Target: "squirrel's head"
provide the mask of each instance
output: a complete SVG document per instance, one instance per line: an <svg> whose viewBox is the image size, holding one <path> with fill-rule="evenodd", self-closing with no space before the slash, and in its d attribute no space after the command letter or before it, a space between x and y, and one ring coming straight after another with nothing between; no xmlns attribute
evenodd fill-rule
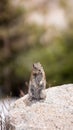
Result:
<svg viewBox="0 0 73 130"><path fill-rule="evenodd" d="M32 71L33 69L33 74L36 74L43 73L43 68L39 62L35 63L33 65Z"/></svg>

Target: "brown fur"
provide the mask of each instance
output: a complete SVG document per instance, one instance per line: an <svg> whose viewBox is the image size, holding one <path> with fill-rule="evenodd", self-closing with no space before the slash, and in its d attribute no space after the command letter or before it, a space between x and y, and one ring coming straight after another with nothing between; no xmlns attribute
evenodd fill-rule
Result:
<svg viewBox="0 0 73 130"><path fill-rule="evenodd" d="M40 100L41 99L45 99L46 95L45 97L45 91L44 91L46 87L46 82L45 73L43 69L43 68L40 63L34 63L33 66L30 79L29 84L29 91L28 92L30 100L31 99Z"/></svg>

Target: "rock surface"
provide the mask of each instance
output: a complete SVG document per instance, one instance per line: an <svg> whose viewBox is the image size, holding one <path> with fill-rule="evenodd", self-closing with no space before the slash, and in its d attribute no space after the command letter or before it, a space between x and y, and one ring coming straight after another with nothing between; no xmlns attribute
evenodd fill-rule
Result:
<svg viewBox="0 0 73 130"><path fill-rule="evenodd" d="M67 84L69 85L65 85L54 87L47 89L46 90L46 99L43 101L34 101L30 102L27 95L23 97L18 100L11 106L9 114L10 122L10 129L8 130L73 130L73 84Z"/></svg>

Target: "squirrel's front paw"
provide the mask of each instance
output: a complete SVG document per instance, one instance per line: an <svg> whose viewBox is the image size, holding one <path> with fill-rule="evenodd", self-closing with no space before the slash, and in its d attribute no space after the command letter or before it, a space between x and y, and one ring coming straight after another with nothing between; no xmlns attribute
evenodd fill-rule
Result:
<svg viewBox="0 0 73 130"><path fill-rule="evenodd" d="M44 90L42 90L40 94L40 98L43 99L47 98L46 97L46 94Z"/></svg>

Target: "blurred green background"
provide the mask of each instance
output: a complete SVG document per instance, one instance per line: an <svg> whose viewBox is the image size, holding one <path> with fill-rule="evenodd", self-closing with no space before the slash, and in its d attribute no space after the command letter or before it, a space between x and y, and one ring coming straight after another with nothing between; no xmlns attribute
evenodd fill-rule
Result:
<svg viewBox="0 0 73 130"><path fill-rule="evenodd" d="M20 94L20 90L22 90L25 94L28 91L27 82L29 82L32 65L35 62L40 62L44 68L46 75L47 83L47 87L52 87L52 86L64 84L69 83L73 83L73 1L71 0L26 0L10 0L12 1L6 0L0 0L0 96L4 95L8 95L12 94L14 96L19 96Z"/></svg>

